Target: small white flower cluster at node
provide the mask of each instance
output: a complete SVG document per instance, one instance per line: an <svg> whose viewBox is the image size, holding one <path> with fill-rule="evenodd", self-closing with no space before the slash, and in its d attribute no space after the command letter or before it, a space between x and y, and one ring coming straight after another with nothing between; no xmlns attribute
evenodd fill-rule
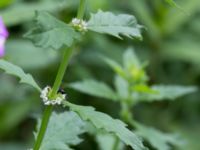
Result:
<svg viewBox="0 0 200 150"><path fill-rule="evenodd" d="M87 23L87 22L81 19L75 18L73 18L72 21L73 26L80 31L87 31L88 24Z"/></svg>
<svg viewBox="0 0 200 150"><path fill-rule="evenodd" d="M50 90L51 92L51 87L48 86L46 87L41 91L40 98L42 98L42 102L43 100L44 105L61 105L62 101L65 100L66 96L66 94L58 93L55 99L49 99L48 97Z"/></svg>

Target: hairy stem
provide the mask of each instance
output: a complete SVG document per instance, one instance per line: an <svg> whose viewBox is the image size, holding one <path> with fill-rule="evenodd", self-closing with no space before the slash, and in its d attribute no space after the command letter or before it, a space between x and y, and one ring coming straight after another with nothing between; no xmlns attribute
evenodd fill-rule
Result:
<svg viewBox="0 0 200 150"><path fill-rule="evenodd" d="M72 47L70 48L65 50L63 58L58 71L54 84L52 90L50 94L50 99L53 99L56 95L62 82L65 72L69 63L70 58L73 52L73 48ZM44 111L44 112L41 124L37 138L34 146L33 150L39 150L45 134L48 124L53 108L53 106L47 106ZM85 6L86 2L86 0L81 0L80 3L77 15L77 18L82 19L84 15Z"/></svg>
<svg viewBox="0 0 200 150"><path fill-rule="evenodd" d="M73 48L69 48L68 50L67 48L65 52L61 63L57 74L56 79L53 86L52 91L50 95L50 98L53 98L57 93L62 82L62 80L64 76L66 69L69 63L69 61L73 51Z"/></svg>
<svg viewBox="0 0 200 150"><path fill-rule="evenodd" d="M84 13L85 12L86 0L80 0L79 8L78 9L77 18L79 19L83 19Z"/></svg>
<svg viewBox="0 0 200 150"><path fill-rule="evenodd" d="M67 49L66 49L61 63L59 69L53 86L52 91L50 94L50 99L54 97L57 93L58 90L60 86L65 73L67 67L70 59L71 54L72 56L73 49L71 48ZM39 150L40 147L46 131L48 125L49 119L51 115L53 108L53 106L47 106L44 111L44 112L41 125L40 128L39 133L37 137L36 142L34 146L34 150Z"/></svg>
<svg viewBox="0 0 200 150"><path fill-rule="evenodd" d="M44 112L40 128L39 134L38 134L36 142L34 146L34 150L39 150L40 147L44 136L46 131L47 126L49 121L49 117L50 118L53 107L54 106L47 106L44 111Z"/></svg>

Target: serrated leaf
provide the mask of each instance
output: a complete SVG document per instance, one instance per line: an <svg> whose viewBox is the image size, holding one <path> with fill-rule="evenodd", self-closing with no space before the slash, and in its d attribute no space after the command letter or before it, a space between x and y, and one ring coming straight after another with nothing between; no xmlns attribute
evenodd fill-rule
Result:
<svg viewBox="0 0 200 150"><path fill-rule="evenodd" d="M51 117L41 146L40 150L71 150L70 146L79 144L82 140L78 136L84 132L84 123L79 117L76 113L67 111L59 114L55 113L53 113ZM41 123L39 121L38 127L39 127ZM37 136L37 133L34 135Z"/></svg>
<svg viewBox="0 0 200 150"><path fill-rule="evenodd" d="M184 96L188 94L190 94L197 91L197 88L193 86L185 86L169 85L155 85L150 88L154 91L155 91L155 93L147 94L147 93L143 95L141 95L139 99L142 99L144 101L154 101L169 100L173 100L182 96Z"/></svg>
<svg viewBox="0 0 200 150"><path fill-rule="evenodd" d="M90 79L86 80L85 80L81 82L77 82L69 84L70 89L71 88L79 91L90 95L99 97L109 99L116 101L117 99L117 97L114 91L106 84L102 82L97 81Z"/></svg>
<svg viewBox="0 0 200 150"><path fill-rule="evenodd" d="M160 131L154 128L145 126L141 124L137 123L136 126L136 133L140 136L142 137L149 142L152 146L158 150L170 150L173 148L169 145L177 146L181 146L180 145L184 144L184 141L176 134L163 133Z"/></svg>
<svg viewBox="0 0 200 150"><path fill-rule="evenodd" d="M107 34L114 36L121 39L122 37L119 35L123 35L130 38L137 38L141 39L142 38L140 28L141 30L141 26L139 25L138 24L136 19L134 16L125 14L115 15L113 13L109 12L104 12L100 10L95 14L92 14L90 19L88 22L88 29L97 32Z"/></svg>
<svg viewBox="0 0 200 150"><path fill-rule="evenodd" d="M146 149L142 143L142 141L132 132L127 128L126 127L127 125L121 121L120 120L111 118L109 115L96 111L95 110L93 107L83 106L81 106L69 103L70 102L64 102L65 107L66 106L69 106L71 110L79 114L79 115L83 120L91 122L97 129L102 129L107 132L115 134L119 139L127 145L131 146L134 150L146 150Z"/></svg>
<svg viewBox="0 0 200 150"><path fill-rule="evenodd" d="M3 69L6 73L16 76L20 78L20 82L23 83L25 83L30 85L37 89L39 91L41 91L41 89L38 85L34 80L32 76L30 74L26 74L21 68L15 65L4 60L0 60L0 69Z"/></svg>
<svg viewBox="0 0 200 150"><path fill-rule="evenodd" d="M47 48L59 49L63 46L65 46L70 47L73 43L74 41L79 39L80 38L80 34L73 29L73 28L61 21L52 16L48 13L44 11L40 11L36 12L36 19L37 23L35 28L31 30L27 33L24 36L28 38L33 41L35 45L40 47Z"/></svg>

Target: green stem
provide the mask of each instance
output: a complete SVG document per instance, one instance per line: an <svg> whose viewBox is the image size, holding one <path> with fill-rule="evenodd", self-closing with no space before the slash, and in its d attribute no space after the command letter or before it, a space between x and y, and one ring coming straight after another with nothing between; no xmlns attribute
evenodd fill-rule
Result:
<svg viewBox="0 0 200 150"><path fill-rule="evenodd" d="M54 84L52 90L50 94L50 99L53 99L56 95L62 82L65 72L69 63L70 58L73 52L73 48L72 47L70 48L65 50L63 58L58 71ZM47 106L44 111L44 112L41 125L39 131L35 144L33 150L39 150L40 147L44 137L48 124L53 108L53 106ZM77 18L82 19L83 17L85 8L86 0L81 0L80 3L77 15Z"/></svg>
<svg viewBox="0 0 200 150"><path fill-rule="evenodd" d="M120 112L122 120L126 122L127 122L131 119L129 118L133 118L130 107L128 105L126 102L121 102L121 112Z"/></svg>
<svg viewBox="0 0 200 150"><path fill-rule="evenodd" d="M50 98L53 98L57 93L62 82L62 80L63 78L67 67L71 56L73 51L73 48L68 48L70 49L66 49L66 52L65 50L64 55L60 66L57 74L56 79L53 86L52 91L50 95Z"/></svg>
<svg viewBox="0 0 200 150"><path fill-rule="evenodd" d="M45 108L41 124L39 134L38 134L36 142L33 149L35 150L39 150L40 147L44 136L45 134L49 119L50 118L53 107L54 106L49 105L51 106L48 106Z"/></svg>
<svg viewBox="0 0 200 150"><path fill-rule="evenodd" d="M77 18L79 19L83 19L84 13L85 12L86 0L80 0L79 8L78 9Z"/></svg>
<svg viewBox="0 0 200 150"><path fill-rule="evenodd" d="M57 74L56 79L53 86L52 90L50 94L50 100L51 98L53 99L55 95L56 95L58 90L60 86L65 73L67 67L71 56L73 51L73 48L70 48L65 50L63 58ZM49 119L51 115L53 108L53 106L47 106L44 111L44 112L41 125L40 128L39 133L37 137L36 142L34 146L34 150L39 150L40 147L42 142L48 125Z"/></svg>
<svg viewBox="0 0 200 150"><path fill-rule="evenodd" d="M117 150L119 145L119 141L120 142L118 137L116 137L115 140L112 150Z"/></svg>

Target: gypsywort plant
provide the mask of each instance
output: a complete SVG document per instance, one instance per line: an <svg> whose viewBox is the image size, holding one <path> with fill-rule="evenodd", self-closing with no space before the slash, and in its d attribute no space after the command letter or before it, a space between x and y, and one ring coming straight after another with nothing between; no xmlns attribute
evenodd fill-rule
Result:
<svg viewBox="0 0 200 150"><path fill-rule="evenodd" d="M178 134L163 133L155 128L149 127L140 123L135 120L131 111L134 106L139 103L144 102L151 103L149 102L168 100L174 100L177 98L196 91L196 87L190 86L184 87L186 86L172 85L149 85L148 82L149 79L145 71L145 67L148 66L146 62L143 63L139 60L134 51L133 48L129 48L123 53L122 59L123 65L121 65L117 62L109 58L103 57L103 61L109 65L113 69L115 73L115 77L113 83L114 89L110 87L110 86L103 82L98 81L94 79L87 79L83 81L74 82L74 83L67 84L68 87L87 94L98 97L113 101L119 103L121 107L121 109L119 113L121 117L120 119L127 123L134 129L136 134L146 140L155 148L159 150L170 150L170 144L176 146L183 144L183 141Z"/></svg>
<svg viewBox="0 0 200 150"><path fill-rule="evenodd" d="M25 37L31 39L36 46L58 50L58 53L62 53L63 58L60 63L55 81L51 87L49 82L42 90L30 74L26 74L21 68L2 59L0 61L0 68L9 74L19 77L21 83L25 83L30 85L40 92L40 97L45 108L42 118L38 120L37 129L34 134L35 140L32 150L70 150L72 146L79 144L84 139L80 139L80 135L87 132L95 136L99 145L100 149L104 150L108 149L116 150L123 149L127 146L136 150L142 150L149 149L143 143L143 139L147 140L155 148L165 150L170 149L169 143L175 145L180 142L175 135L169 134L165 134L153 128L150 128L136 121L132 116L131 109L138 103L142 101L146 102L157 101L165 99L174 99L178 97L196 91L195 87L167 86L156 85L148 86L148 77L144 69L146 65L140 62L132 50L128 48L123 57L123 66L110 59L103 57L103 60L115 71L116 75L114 82L115 90L114 90L104 83L91 80L69 84L70 87L82 92L96 96L113 100L121 104L121 120L115 119L104 113L96 111L92 106L82 106L71 103L72 98L63 91L60 88L64 76L75 46L86 34L85 33L91 31L116 37L122 39L125 37L132 38L142 39L141 32L142 26L138 24L134 16L126 14L120 14L118 15L100 10L96 13L91 14L91 18L87 21L83 18L86 4L86 0L80 0L77 16L71 19L71 22L67 24L57 19L47 12L41 11L36 11L36 23L35 27L25 34ZM3 42L0 43L2 48L1 52L3 52L3 44L8 35L2 23L1 27L0 38ZM59 105L67 110L62 113L57 113L53 111L55 105ZM135 131L127 127L128 123ZM110 141L106 144L105 139Z"/></svg>

